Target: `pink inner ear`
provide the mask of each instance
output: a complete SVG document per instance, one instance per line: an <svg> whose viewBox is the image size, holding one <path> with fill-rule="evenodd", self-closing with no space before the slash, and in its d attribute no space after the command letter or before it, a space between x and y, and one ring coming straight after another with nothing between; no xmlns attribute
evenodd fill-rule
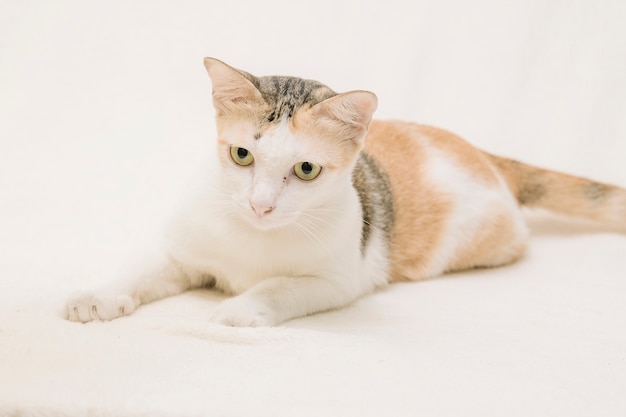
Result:
<svg viewBox="0 0 626 417"><path fill-rule="evenodd" d="M356 149L360 149L363 145L363 141L373 114L377 106L377 98L373 93L365 91L353 91L332 97L316 105L311 108L310 119L311 125L318 131L317 134L332 141L346 142L353 145L356 145Z"/></svg>
<svg viewBox="0 0 626 417"><path fill-rule="evenodd" d="M373 93L365 91L351 91L330 98L316 105L320 116L326 116L344 123L352 125L361 129L366 130L377 107L377 97Z"/></svg>
<svg viewBox="0 0 626 417"><path fill-rule="evenodd" d="M377 107L378 100L375 94L367 91L355 91L344 94L349 97L349 102L352 107L354 117L353 121L362 125L367 128Z"/></svg>

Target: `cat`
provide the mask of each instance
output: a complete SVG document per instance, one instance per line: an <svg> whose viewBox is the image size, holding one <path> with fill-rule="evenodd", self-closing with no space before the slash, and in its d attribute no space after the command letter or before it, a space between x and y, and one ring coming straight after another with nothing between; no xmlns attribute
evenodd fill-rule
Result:
<svg viewBox="0 0 626 417"><path fill-rule="evenodd" d="M317 81L285 76L257 77L209 57L203 61L212 82L217 131L217 151L209 173L197 192L183 203L166 228L163 247L131 273L104 289L71 297L66 306L66 318L73 321L109 320L132 313L141 305L197 287L211 286L231 296L219 304L208 321L229 326L273 326L287 320L341 307L389 282L422 280L452 271L506 265L523 256L529 233L519 206L540 207L562 214L593 220L620 232L626 230L626 189L527 165L483 152L451 133L441 129L407 122L371 120L378 103L374 92L355 91L339 94Z"/></svg>

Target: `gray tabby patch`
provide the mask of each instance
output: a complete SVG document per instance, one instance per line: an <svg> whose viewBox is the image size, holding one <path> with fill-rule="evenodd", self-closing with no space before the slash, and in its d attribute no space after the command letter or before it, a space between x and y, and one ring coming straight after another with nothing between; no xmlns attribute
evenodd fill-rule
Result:
<svg viewBox="0 0 626 417"><path fill-rule="evenodd" d="M373 228L380 230L383 234L387 243L389 242L394 220L394 211L392 198L387 175L380 168L373 158L366 154L361 152L353 173L352 178L353 185L358 193L362 209L363 223L361 241L361 253L365 250Z"/></svg>

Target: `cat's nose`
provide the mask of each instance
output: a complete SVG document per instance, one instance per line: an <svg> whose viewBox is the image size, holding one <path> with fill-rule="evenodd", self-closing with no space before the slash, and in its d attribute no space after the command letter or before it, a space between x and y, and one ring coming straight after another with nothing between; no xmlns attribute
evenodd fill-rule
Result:
<svg viewBox="0 0 626 417"><path fill-rule="evenodd" d="M259 218L264 216L268 214L273 211L274 207L273 206L269 206L265 204L261 204L255 203L251 201L250 204L251 207Z"/></svg>

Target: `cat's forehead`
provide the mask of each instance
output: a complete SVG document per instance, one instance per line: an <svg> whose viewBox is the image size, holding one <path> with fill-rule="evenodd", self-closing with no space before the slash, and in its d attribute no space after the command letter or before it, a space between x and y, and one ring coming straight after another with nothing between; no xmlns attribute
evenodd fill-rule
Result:
<svg viewBox="0 0 626 417"><path fill-rule="evenodd" d="M266 76L256 78L256 86L265 101L268 105L263 118L269 123L278 122L285 118L289 118L293 117L297 110L307 105L312 106L336 95L334 91L325 85L317 81L287 76Z"/></svg>
<svg viewBox="0 0 626 417"><path fill-rule="evenodd" d="M225 126L220 142L227 145L243 146L251 151L260 152L264 154L277 156L284 154L305 154L313 149L317 148L318 142L300 134L293 126L289 119L284 118L275 123L269 124L260 129L252 120L242 119L238 121L234 120Z"/></svg>
<svg viewBox="0 0 626 417"><path fill-rule="evenodd" d="M280 166L284 163L288 165L301 161L309 161L321 164L327 167L331 168L345 164L343 152L341 148L330 142L310 136L298 129L286 117L279 122L270 124L261 130L250 120L242 119L238 121L233 120L224 126L218 142L225 147L236 146L243 147L250 151L258 161L264 165L273 165Z"/></svg>

